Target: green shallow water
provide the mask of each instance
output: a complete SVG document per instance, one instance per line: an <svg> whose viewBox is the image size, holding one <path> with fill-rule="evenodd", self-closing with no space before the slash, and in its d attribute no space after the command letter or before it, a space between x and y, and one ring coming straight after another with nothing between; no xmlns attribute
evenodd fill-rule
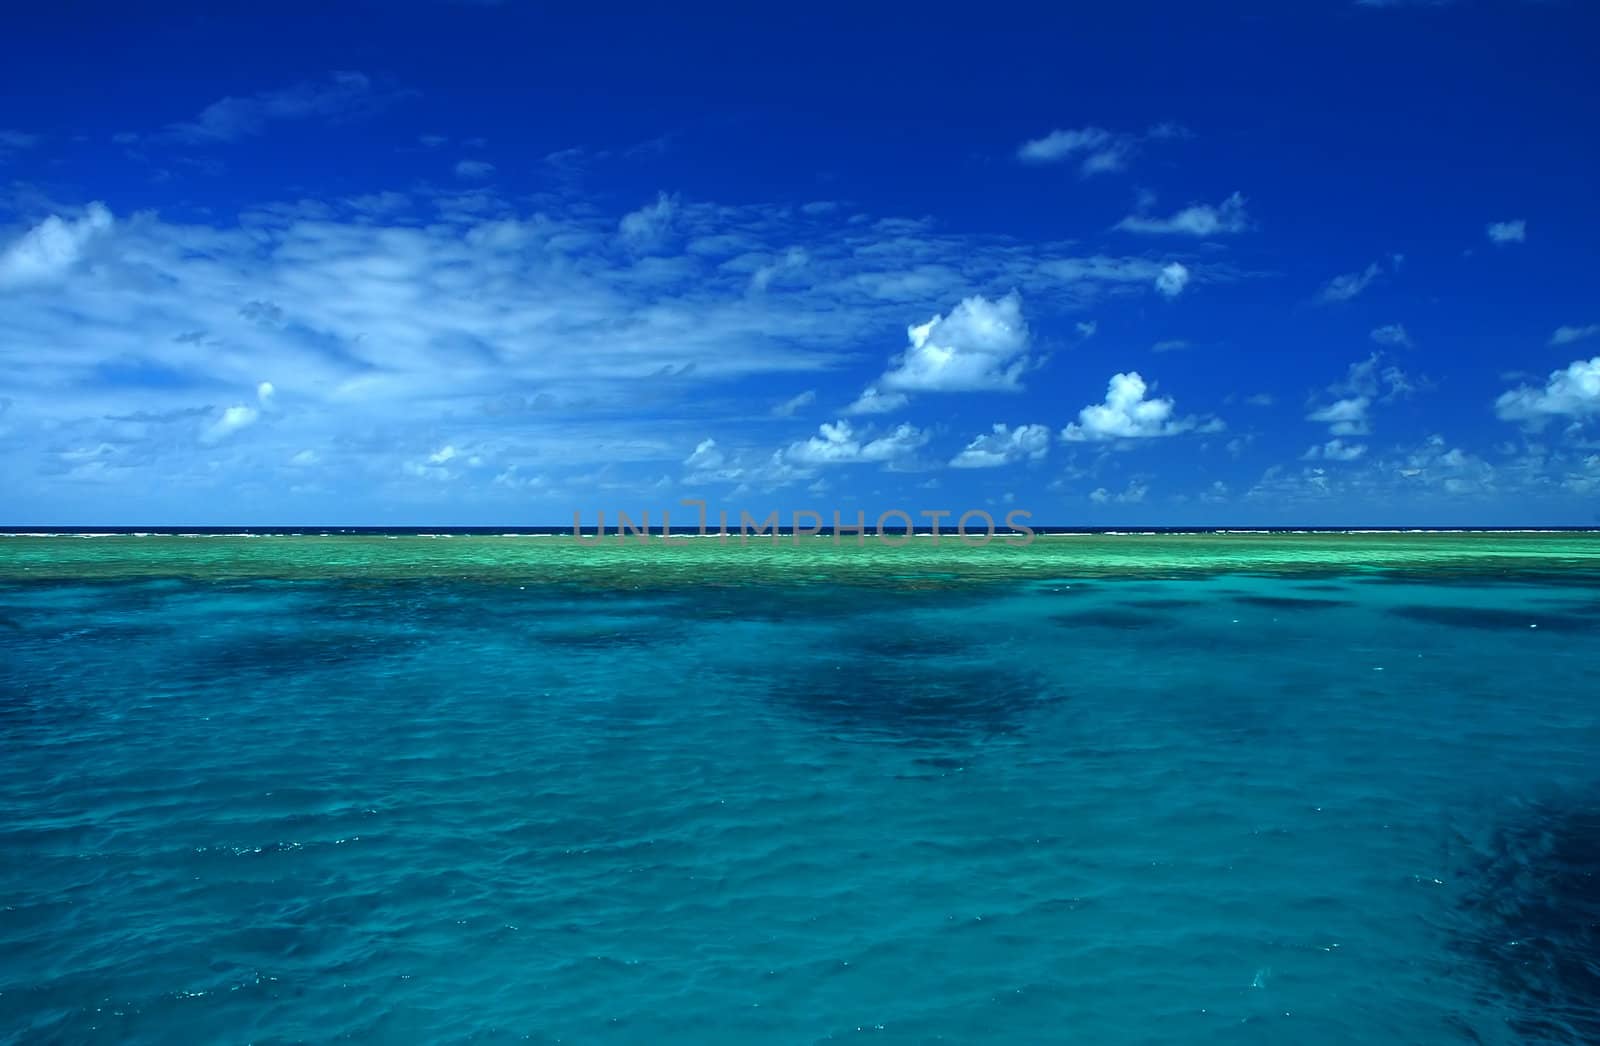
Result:
<svg viewBox="0 0 1600 1046"><path fill-rule="evenodd" d="M1528 572L1552 576L1600 571L1600 533L1479 533L1165 534L1106 534L1038 537L1026 546L998 537L987 545L965 544L953 537L891 540L816 537L719 541L715 538L630 540L609 538L597 547L567 536L93 536L0 538L0 579L180 577L199 579L441 579L588 584L605 587L833 581L908 587L1008 580L1120 576L1163 577L1255 572L1279 574L1361 571L1488 577Z"/></svg>

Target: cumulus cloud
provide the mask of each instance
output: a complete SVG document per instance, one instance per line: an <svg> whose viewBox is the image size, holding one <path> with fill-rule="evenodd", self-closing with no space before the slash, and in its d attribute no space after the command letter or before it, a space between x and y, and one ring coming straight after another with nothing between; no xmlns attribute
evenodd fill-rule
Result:
<svg viewBox="0 0 1600 1046"><path fill-rule="evenodd" d="M1138 504L1144 502L1149 491L1148 485L1137 480L1130 480L1123 491L1114 493L1103 487L1097 488L1088 495L1088 499L1095 504Z"/></svg>
<svg viewBox="0 0 1600 1046"><path fill-rule="evenodd" d="M1138 372L1117 373L1110 380L1104 403L1086 406L1080 411L1078 422L1068 425L1061 433L1062 439L1074 442L1153 438L1180 434L1196 427L1195 418L1174 418L1175 403L1171 398L1147 399L1149 388Z"/></svg>
<svg viewBox="0 0 1600 1046"><path fill-rule="evenodd" d="M1050 432L1046 426L1038 424L1022 425L1010 430L1005 424L995 424L991 432L977 436L949 463L954 468L986 468L997 467L1021 460L1038 460L1047 454L1050 442Z"/></svg>
<svg viewBox="0 0 1600 1046"><path fill-rule="evenodd" d="M1577 360L1563 370L1552 372L1543 388L1535 388L1524 385L1504 393L1496 400L1496 412L1502 420L1521 422L1537 426L1555 418L1586 419L1600 413L1600 356L1589 360Z"/></svg>
<svg viewBox="0 0 1600 1046"><path fill-rule="evenodd" d="M1020 378L1031 362L1026 354L1031 336L1022 314L1020 296L1014 291L993 302L979 294L962 300L948 315L936 315L925 323L907 328L909 347L894 361L879 383L887 389L905 391L941 392L1021 389Z"/></svg>
<svg viewBox="0 0 1600 1046"><path fill-rule="evenodd" d="M843 413L852 415L865 415L890 413L904 408L909 402L909 398L903 393L882 393L875 387L868 387Z"/></svg>
<svg viewBox="0 0 1600 1046"><path fill-rule="evenodd" d="M1249 228L1249 220L1245 210L1245 198L1236 191L1219 205L1193 204L1165 218L1142 215L1130 215L1119 222L1115 228L1141 234L1173 234L1206 237L1243 232Z"/></svg>
<svg viewBox="0 0 1600 1046"><path fill-rule="evenodd" d="M1600 335L1600 324L1593 324L1585 326L1561 326L1551 336L1549 344L1553 346L1561 346L1573 343L1588 338Z"/></svg>
<svg viewBox="0 0 1600 1046"><path fill-rule="evenodd" d="M1348 444L1339 439L1332 439L1323 444L1312 446L1302 457L1306 460L1323 460L1341 462L1354 461L1364 456L1369 448L1364 444L1354 443Z"/></svg>
<svg viewBox="0 0 1600 1046"><path fill-rule="evenodd" d="M1487 493L1496 486L1496 471L1490 464L1458 447L1450 447L1441 435L1433 434L1421 446L1410 452L1396 471L1406 481L1430 483L1450 495L1470 495Z"/></svg>
<svg viewBox="0 0 1600 1046"><path fill-rule="evenodd" d="M1331 432L1336 435L1363 435L1371 432L1368 412L1371 406L1371 398L1364 396L1355 396L1337 400L1308 414L1306 420L1328 424Z"/></svg>
<svg viewBox="0 0 1600 1046"><path fill-rule="evenodd" d="M82 216L74 220L67 220L55 215L49 216L11 244L0 255L0 288L45 282L63 275L78 262L92 242L113 228L114 220L108 208L99 201L88 206Z"/></svg>
<svg viewBox="0 0 1600 1046"><path fill-rule="evenodd" d="M1394 347L1413 348L1414 344L1404 326L1400 324L1390 324L1373 329L1370 334L1372 340L1379 344Z"/></svg>
<svg viewBox="0 0 1600 1046"><path fill-rule="evenodd" d="M1497 244L1521 243L1526 241L1526 220L1511 220L1507 221L1489 223L1486 227L1486 233L1490 241Z"/></svg>
<svg viewBox="0 0 1600 1046"><path fill-rule="evenodd" d="M802 465L827 465L865 463L891 463L909 456L927 442L928 434L904 423L886 435L865 441L856 435L847 421L842 420L831 424L824 423L819 429L819 435L790 445L786 455L789 460Z"/></svg>
<svg viewBox="0 0 1600 1046"><path fill-rule="evenodd" d="M1169 298L1175 298L1183 292L1190 279L1190 273L1187 267L1180 263L1174 262L1163 267L1156 277L1155 286L1160 293Z"/></svg>
<svg viewBox="0 0 1600 1046"><path fill-rule="evenodd" d="M1338 303L1350 300L1362 293L1383 271L1375 261L1362 271L1344 274L1335 277L1323 288L1318 297L1322 303Z"/></svg>

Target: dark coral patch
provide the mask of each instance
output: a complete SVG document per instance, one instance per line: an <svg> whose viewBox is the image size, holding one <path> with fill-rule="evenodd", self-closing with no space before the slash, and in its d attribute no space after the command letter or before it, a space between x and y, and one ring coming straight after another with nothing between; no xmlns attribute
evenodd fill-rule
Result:
<svg viewBox="0 0 1600 1046"><path fill-rule="evenodd" d="M1391 615L1409 620L1428 624L1470 629L1505 631L1514 630L1539 630L1559 632L1582 632L1600 629L1600 619L1569 613L1533 612L1484 607L1421 605L1406 605L1388 609Z"/></svg>
<svg viewBox="0 0 1600 1046"><path fill-rule="evenodd" d="M1132 631L1154 628L1164 623L1165 619L1159 615L1111 608L1089 610L1068 614L1051 615L1048 619L1051 624L1064 628L1087 628Z"/></svg>
<svg viewBox="0 0 1600 1046"><path fill-rule="evenodd" d="M1335 599L1308 597L1289 597L1250 595L1233 596L1233 602L1244 605L1276 610L1323 610L1353 606L1353 601Z"/></svg>
<svg viewBox="0 0 1600 1046"><path fill-rule="evenodd" d="M764 680L766 693L778 706L848 735L883 737L908 743L952 743L1017 732L1028 713L1059 698L1033 675L984 665L927 659L906 661L867 656L850 656L842 658L817 658L802 669Z"/></svg>
<svg viewBox="0 0 1600 1046"><path fill-rule="evenodd" d="M1508 998L1517 1014L1512 1026L1523 1041L1600 1042L1600 805L1591 798L1569 805L1538 803L1523 807L1517 820L1496 834L1468 871L1469 890L1462 906L1461 944L1466 952L1481 964L1494 991Z"/></svg>

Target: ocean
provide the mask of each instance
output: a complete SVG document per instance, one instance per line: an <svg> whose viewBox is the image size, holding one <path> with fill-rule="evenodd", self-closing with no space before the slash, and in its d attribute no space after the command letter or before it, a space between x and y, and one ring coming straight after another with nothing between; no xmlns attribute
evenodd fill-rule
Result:
<svg viewBox="0 0 1600 1046"><path fill-rule="evenodd" d="M710 539L584 548L566 538L394 535L7 537L0 541L0 1031L5 1042L675 1042L1496 1043L1600 1041L1600 533L1081 534L978 549L919 537L898 548L814 538L740 547Z"/></svg>

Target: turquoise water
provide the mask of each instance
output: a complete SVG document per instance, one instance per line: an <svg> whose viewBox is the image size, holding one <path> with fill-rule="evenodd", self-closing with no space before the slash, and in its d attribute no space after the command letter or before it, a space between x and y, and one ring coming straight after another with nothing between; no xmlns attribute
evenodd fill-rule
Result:
<svg viewBox="0 0 1600 1046"><path fill-rule="evenodd" d="M6 581L0 596L0 1033L7 1041L778 1042L1576 1042L1600 1040L1600 705L1595 684L1600 589L1581 580L1437 582L1368 576L1043 580L907 592L840 584L626 591L442 581Z"/></svg>

